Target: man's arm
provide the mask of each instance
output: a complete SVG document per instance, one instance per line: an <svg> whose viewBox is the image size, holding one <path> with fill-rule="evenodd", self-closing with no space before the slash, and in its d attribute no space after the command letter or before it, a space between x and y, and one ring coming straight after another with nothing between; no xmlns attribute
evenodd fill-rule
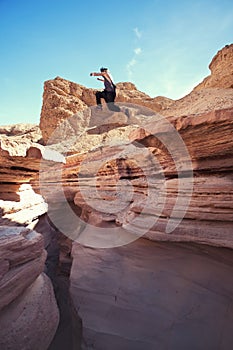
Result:
<svg viewBox="0 0 233 350"><path fill-rule="evenodd" d="M89 76L102 76L105 74L101 73L94 72L89 74L91 75Z"/></svg>

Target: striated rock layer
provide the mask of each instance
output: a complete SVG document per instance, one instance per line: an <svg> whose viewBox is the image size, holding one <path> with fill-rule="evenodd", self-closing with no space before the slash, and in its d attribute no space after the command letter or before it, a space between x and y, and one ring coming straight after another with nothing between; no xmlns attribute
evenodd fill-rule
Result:
<svg viewBox="0 0 233 350"><path fill-rule="evenodd" d="M59 314L51 282L47 276L43 274L44 266L46 255L42 235L34 231L20 227L11 227L1 226L0 229L0 348L3 350L11 349L12 350L20 349L29 350L33 349L46 350L51 342L57 328L59 319Z"/></svg>
<svg viewBox="0 0 233 350"><path fill-rule="evenodd" d="M47 245L48 235L44 244L40 235L28 229L36 227L37 220L48 211L48 222L75 242L72 249L71 290L75 306L83 320L84 349L154 349L193 348L230 349L232 342L232 284L232 252L225 248L233 248L233 175L233 103L231 45L218 52L211 64L211 76L185 97L176 101L161 97L152 98L140 91L131 83L118 83L117 98L121 111L113 114L105 105L102 112L95 111L95 91L58 77L45 83L40 124L42 136L35 126L23 126L0 128L0 191L1 225L11 225L11 229L3 226L0 244L1 258L0 279L1 315L0 348L47 349L58 324L58 314L49 280L42 274L45 258L43 244ZM204 243L205 247L195 247L189 242ZM160 243L154 241L174 241L173 245ZM207 246L227 247L219 250Z"/></svg>
<svg viewBox="0 0 233 350"><path fill-rule="evenodd" d="M12 227L0 226L0 242L1 270L0 274L1 278L0 283L0 310L14 300L18 296L36 279L41 272L43 272L46 255L43 244L43 237L39 234L33 231L19 227Z"/></svg>
<svg viewBox="0 0 233 350"><path fill-rule="evenodd" d="M164 119L160 119L155 115L147 118L148 122L136 127L128 126L118 129L119 137L112 146L111 137L107 140L112 131L108 131L100 135L91 134L93 150L67 156L65 164L45 166L41 172L40 190L49 206L51 218L54 214L55 225L61 225L64 234L71 235L74 230L73 225L72 215L69 211L69 207L62 204L67 200L75 203L83 221L98 226L110 225L127 231L134 235L144 235L153 240L190 241L233 248L233 238L232 234L233 224L233 193L232 189L233 149L232 137L233 125L233 109L226 109L198 115L192 115L184 117L171 118L169 123ZM61 217L54 208L60 202L60 210L67 214ZM173 219L174 229L169 232L167 228L171 223ZM84 230L81 237L88 236L88 232ZM36 180L33 184L35 189L39 186ZM177 135L177 131L182 138L181 142ZM74 237L80 234L76 232Z"/></svg>

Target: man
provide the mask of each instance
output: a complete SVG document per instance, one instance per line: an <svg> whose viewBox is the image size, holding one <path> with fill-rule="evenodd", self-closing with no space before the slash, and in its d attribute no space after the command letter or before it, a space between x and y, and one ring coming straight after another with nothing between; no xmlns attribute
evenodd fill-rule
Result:
<svg viewBox="0 0 233 350"><path fill-rule="evenodd" d="M100 73L95 73L97 72L90 73L90 76L97 76L97 77L101 76L103 78L96 78L99 80L104 82L105 89L102 91L97 91L96 93L96 97L97 109L103 110L102 109L101 98L103 98L107 104L110 110L119 112L120 108L114 104L115 99L116 95L116 85L115 85L111 76L107 68L102 68L100 69Z"/></svg>

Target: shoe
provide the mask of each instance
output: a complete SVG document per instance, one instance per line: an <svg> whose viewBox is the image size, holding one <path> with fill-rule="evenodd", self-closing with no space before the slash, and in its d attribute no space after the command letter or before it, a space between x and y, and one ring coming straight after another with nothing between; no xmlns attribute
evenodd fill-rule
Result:
<svg viewBox="0 0 233 350"><path fill-rule="evenodd" d="M134 117L135 115L135 110L131 108L125 108L124 112L127 117L130 118Z"/></svg>
<svg viewBox="0 0 233 350"><path fill-rule="evenodd" d="M124 111L125 115L129 118L130 118L130 112L128 108L125 108Z"/></svg>

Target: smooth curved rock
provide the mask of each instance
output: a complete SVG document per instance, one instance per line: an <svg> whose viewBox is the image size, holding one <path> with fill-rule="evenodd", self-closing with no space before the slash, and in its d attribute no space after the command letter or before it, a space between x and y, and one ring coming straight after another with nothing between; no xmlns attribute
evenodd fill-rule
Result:
<svg viewBox="0 0 233 350"><path fill-rule="evenodd" d="M117 350L175 350L180 349L201 350L205 349L218 350L231 350L233 341L233 250L188 244L155 243L144 239L140 239L135 242L126 246L110 249L90 249L74 243L72 252L73 260L71 275L71 294L83 323L83 349L87 350L91 349L100 350L106 349Z"/></svg>
<svg viewBox="0 0 233 350"><path fill-rule="evenodd" d="M49 278L45 274L41 274L24 292L7 307L2 310L0 314L0 350L47 350L55 334L59 320L59 314L54 294L52 285Z"/></svg>
<svg viewBox="0 0 233 350"><path fill-rule="evenodd" d="M0 282L0 310L8 305L20 295L24 290L30 286L33 281L37 278L44 269L44 265L46 258L46 252L44 249L43 236L40 234L34 231L20 227L4 227L0 227L0 261L1 265L0 272L1 277Z"/></svg>

